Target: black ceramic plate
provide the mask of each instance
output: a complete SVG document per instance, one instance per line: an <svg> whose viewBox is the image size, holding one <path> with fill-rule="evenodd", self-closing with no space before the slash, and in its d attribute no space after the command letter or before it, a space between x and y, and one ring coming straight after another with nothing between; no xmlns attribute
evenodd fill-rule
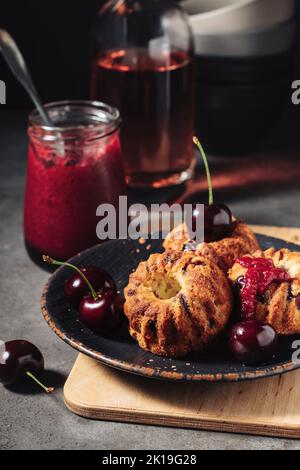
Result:
<svg viewBox="0 0 300 470"><path fill-rule="evenodd" d="M169 380L210 381L234 381L257 378L275 375L295 369L300 366L292 362L291 357L293 352L292 344L295 339L300 339L300 335L291 337L281 337L277 354L271 363L257 367L250 367L242 365L232 358L225 343L204 354L194 354L181 359L170 359L156 356L139 348L136 342L130 338L125 325L108 338L97 336L79 321L77 311L69 307L64 298L63 290L64 282L70 275L70 269L62 267L58 269L51 277L43 292L41 303L43 314L48 324L60 338L82 353L92 357L109 366L132 373L149 377ZM148 258L151 253L163 251L161 241L151 241L142 245L136 241L125 241L117 240L93 247L73 258L72 261L77 265L97 265L106 269L116 281L118 288L122 291L128 281L128 276L136 267L139 262ZM300 251L300 246L290 244L278 239L257 235L263 250L273 246L277 248L285 247L295 251Z"/></svg>

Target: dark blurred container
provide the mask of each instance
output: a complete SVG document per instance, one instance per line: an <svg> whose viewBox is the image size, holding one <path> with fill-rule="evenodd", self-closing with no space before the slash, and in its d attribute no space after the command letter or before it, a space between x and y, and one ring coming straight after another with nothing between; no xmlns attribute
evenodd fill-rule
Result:
<svg viewBox="0 0 300 470"><path fill-rule="evenodd" d="M294 49L278 56L271 57L239 59L198 57L197 130L209 152L215 154L232 155L250 152L266 137L280 117L285 104L290 96L290 86L292 78Z"/></svg>
<svg viewBox="0 0 300 470"><path fill-rule="evenodd" d="M285 104L289 98L294 65L295 26L293 22L293 2L289 0L289 8L279 9L282 4L275 0L278 9L274 13L274 22L283 19L282 23L271 24L270 16L266 17L267 24L263 26L263 19L258 16L257 21L260 26L244 30L242 26L248 22L255 24L254 9L252 17L242 16L242 7L238 10L240 15L233 24L224 23L224 31L219 31L220 25L216 20L218 9L214 11L214 23L209 14L209 4L212 9L214 3L238 3L237 1L213 0L210 4L205 0L198 0L197 4L193 1L184 2L195 14L195 8L205 13L190 16L195 42L197 58L197 81L198 85L197 106L197 129L200 137L209 152L218 155L238 155L254 150L268 134L279 119ZM260 2L244 2L253 8L257 5L268 7L270 4L269 0L260 0ZM219 16L233 14L233 10L222 8ZM208 21L201 21L206 17Z"/></svg>

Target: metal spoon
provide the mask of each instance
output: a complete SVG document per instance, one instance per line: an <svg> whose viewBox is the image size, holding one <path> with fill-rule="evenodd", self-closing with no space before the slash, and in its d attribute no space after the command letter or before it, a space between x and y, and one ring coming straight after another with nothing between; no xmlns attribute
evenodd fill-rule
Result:
<svg viewBox="0 0 300 470"><path fill-rule="evenodd" d="M23 57L19 49L14 40L8 32L0 28L0 49L4 57L12 72L17 79L23 86L26 90L30 96L36 107L43 121L44 125L49 127L53 127L53 124L46 110L45 109L33 83L32 79L25 62Z"/></svg>

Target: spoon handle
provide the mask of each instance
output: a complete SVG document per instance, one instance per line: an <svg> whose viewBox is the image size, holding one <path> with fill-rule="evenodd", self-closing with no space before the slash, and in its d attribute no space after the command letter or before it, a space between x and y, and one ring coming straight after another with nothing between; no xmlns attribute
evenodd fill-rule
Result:
<svg viewBox="0 0 300 470"><path fill-rule="evenodd" d="M17 79L23 86L26 90L30 96L42 118L45 125L52 127L53 125L37 93L31 77L23 57L18 47L13 39L7 31L0 29L0 49L4 57L12 72Z"/></svg>

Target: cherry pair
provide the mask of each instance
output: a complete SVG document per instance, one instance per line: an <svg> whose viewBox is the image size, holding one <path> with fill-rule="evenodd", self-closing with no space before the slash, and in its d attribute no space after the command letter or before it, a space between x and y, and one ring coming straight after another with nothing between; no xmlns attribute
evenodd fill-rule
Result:
<svg viewBox="0 0 300 470"><path fill-rule="evenodd" d="M120 323L123 304L122 299L111 276L105 271L100 268L95 266L81 267L79 268L72 264L55 260L45 255L42 259L47 263L60 266L67 266L75 271L69 279L65 282L64 295L68 302L79 310L79 319L89 328L96 333L101 334L107 334Z"/></svg>

